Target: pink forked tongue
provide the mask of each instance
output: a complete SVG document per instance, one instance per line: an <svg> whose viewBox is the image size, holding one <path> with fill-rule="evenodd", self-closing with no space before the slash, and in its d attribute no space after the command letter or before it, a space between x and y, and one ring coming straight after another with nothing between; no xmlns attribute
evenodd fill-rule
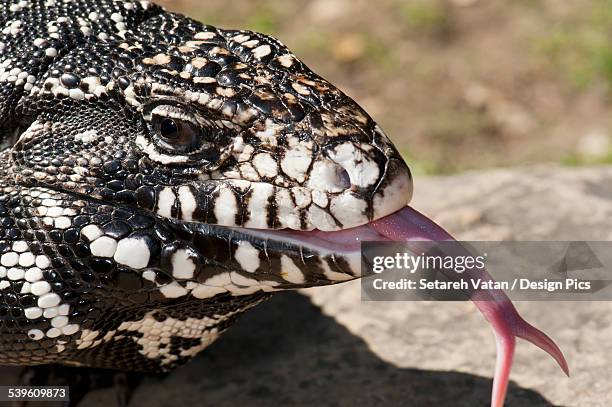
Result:
<svg viewBox="0 0 612 407"><path fill-rule="evenodd" d="M510 372L512 365L516 337L522 338L541 348L553 357L568 377L569 371L567 363L560 349L548 336L522 319L510 300L502 290L477 290L470 293L470 298L485 317L490 323L496 336L497 348L497 356L491 403L491 407L502 407L504 403ZM456 241L445 230L423 215L410 207L407 207L394 214L370 223L368 226L373 229L379 234L390 240L403 242L408 249L416 253L431 247L431 241ZM485 271L475 272L471 271L471 275L489 281L494 279ZM449 273L448 278L457 281L460 277L455 273ZM468 249L462 249L466 255ZM452 255L460 253L444 253ZM469 276L469 272L463 274Z"/></svg>

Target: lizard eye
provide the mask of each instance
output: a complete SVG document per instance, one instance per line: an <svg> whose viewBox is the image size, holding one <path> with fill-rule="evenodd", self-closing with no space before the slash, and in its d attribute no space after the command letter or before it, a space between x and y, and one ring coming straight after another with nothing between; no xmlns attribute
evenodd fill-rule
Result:
<svg viewBox="0 0 612 407"><path fill-rule="evenodd" d="M163 119L160 124L160 129L159 127L160 134L163 138L167 140L172 141L176 140L180 138L179 129L179 125L172 119Z"/></svg>
<svg viewBox="0 0 612 407"><path fill-rule="evenodd" d="M194 123L173 118L156 117L153 124L156 132L163 147L171 151L186 153L193 151L199 146L200 140L200 129Z"/></svg>

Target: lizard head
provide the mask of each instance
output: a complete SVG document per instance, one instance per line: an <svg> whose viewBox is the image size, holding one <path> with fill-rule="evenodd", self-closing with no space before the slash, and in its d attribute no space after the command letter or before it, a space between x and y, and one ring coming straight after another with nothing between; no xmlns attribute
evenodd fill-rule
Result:
<svg viewBox="0 0 612 407"><path fill-rule="evenodd" d="M161 54L156 51L134 54L134 73L123 77L123 96L138 111L146 125L135 140L135 146L151 170L163 172L172 187L141 195L141 204L163 216L220 225L252 228L332 231L354 227L398 210L407 203L411 190L410 172L397 151L373 120L351 99L307 68L281 44L269 37L251 32L223 31L205 27Z"/></svg>
<svg viewBox="0 0 612 407"><path fill-rule="evenodd" d="M283 288L325 284L356 277L360 272L358 249L366 229L354 229L404 208L411 197L412 182L408 166L378 125L355 101L310 70L279 41L256 32L222 30L167 13L150 19L119 39L96 42L94 46L76 49L57 59L39 82L29 86L29 99L22 104L22 116L36 118L15 144L11 154L18 183L48 186L89 199L143 211L151 216L233 244L223 265L259 282L258 266L267 263L266 272L284 276L290 267L293 276L277 282ZM181 242L183 263L195 261L197 268L209 259L189 242ZM339 252L351 253L353 261L345 261ZM52 46L45 42L39 42L41 49ZM160 33L153 41L149 33ZM282 259L278 262L270 261L270 256Z"/></svg>

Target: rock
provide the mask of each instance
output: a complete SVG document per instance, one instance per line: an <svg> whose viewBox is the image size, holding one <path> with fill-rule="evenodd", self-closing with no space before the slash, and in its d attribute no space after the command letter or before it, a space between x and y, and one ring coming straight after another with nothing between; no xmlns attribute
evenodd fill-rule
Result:
<svg viewBox="0 0 612 407"><path fill-rule="evenodd" d="M466 173L448 177L437 177L415 180L415 190L412 205L433 218L461 240L500 240L504 239L525 240L551 239L562 240L612 240L612 167L575 167L535 166L530 167ZM468 219L478 219L474 222L464 222Z"/></svg>

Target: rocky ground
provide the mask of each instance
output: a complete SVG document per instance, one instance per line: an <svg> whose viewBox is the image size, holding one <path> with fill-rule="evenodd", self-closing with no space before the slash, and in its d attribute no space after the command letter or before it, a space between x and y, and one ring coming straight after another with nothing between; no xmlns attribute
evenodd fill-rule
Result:
<svg viewBox="0 0 612 407"><path fill-rule="evenodd" d="M222 406L320 405L325 406L405 406L409 407L450 406L485 406L489 397L495 350L493 337L486 323L470 303L361 302L358 282L280 295L249 313L221 339L190 364L163 379L147 378L136 390L131 406L155 407L183 405ZM447 177L417 179L414 206L434 218L461 239L568 239L612 239L612 167L590 167L570 170L556 167L541 167L501 170ZM507 405L515 407L536 406L610 406L612 402L612 305L607 302L524 302L516 304L526 318L555 338L570 362L572 377L568 379L545 353L527 343L519 342ZM89 394L80 405L90 407L114 405L114 391L100 390ZM15 372L4 370L3 382L11 381Z"/></svg>

